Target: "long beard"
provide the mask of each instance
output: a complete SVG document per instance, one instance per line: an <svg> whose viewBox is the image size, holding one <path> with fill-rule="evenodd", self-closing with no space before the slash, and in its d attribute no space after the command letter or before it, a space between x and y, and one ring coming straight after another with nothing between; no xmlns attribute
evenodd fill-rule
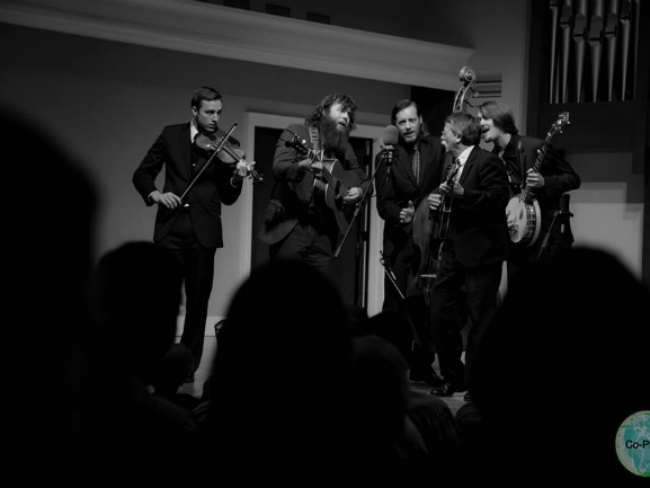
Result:
<svg viewBox="0 0 650 488"><path fill-rule="evenodd" d="M331 154L342 160L346 152L348 141L348 135L347 131L341 132L338 128L338 124L328 117L325 117L321 120L320 129L323 147L327 153Z"/></svg>

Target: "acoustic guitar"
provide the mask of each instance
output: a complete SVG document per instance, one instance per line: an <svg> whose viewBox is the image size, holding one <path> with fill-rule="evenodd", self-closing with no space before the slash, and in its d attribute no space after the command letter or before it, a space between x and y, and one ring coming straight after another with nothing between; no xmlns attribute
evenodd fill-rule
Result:
<svg viewBox="0 0 650 488"><path fill-rule="evenodd" d="M345 231L352 217L356 204L349 204L344 202L344 198L350 188L361 186L359 179L354 171L346 170L337 159L324 159L322 152L311 149L305 141L295 135L289 140L285 141L285 145L294 149L300 158L312 160L312 169L315 169L314 180L312 188L312 201L320 210L326 225L331 226L339 232Z"/></svg>

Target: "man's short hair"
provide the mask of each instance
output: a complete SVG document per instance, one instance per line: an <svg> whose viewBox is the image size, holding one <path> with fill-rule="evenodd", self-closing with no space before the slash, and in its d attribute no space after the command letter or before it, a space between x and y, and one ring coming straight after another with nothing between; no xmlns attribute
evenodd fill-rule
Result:
<svg viewBox="0 0 650 488"><path fill-rule="evenodd" d="M223 98L221 94L213 88L209 87L200 87L195 90L193 96L191 100L191 107L196 109L200 108L202 101L206 100L207 101L222 100Z"/></svg>
<svg viewBox="0 0 650 488"><path fill-rule="evenodd" d="M480 125L476 117L462 112L455 112L446 117L444 123L452 125L452 129L455 134L461 136L461 143L467 146L477 145L480 143L481 133Z"/></svg>

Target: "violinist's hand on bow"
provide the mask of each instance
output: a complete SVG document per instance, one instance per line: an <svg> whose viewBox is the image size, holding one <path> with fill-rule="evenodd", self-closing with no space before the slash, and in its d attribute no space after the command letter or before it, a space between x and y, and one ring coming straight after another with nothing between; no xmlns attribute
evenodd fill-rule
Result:
<svg viewBox="0 0 650 488"><path fill-rule="evenodd" d="M348 189L347 194L343 197L344 203L351 204L355 203L359 200L360 200L363 194L363 192L361 188L357 187L353 187Z"/></svg>
<svg viewBox="0 0 650 488"><path fill-rule="evenodd" d="M162 206L170 210L174 210L176 208L181 205L181 200L178 196L173 193L169 192L165 193L161 193L157 190L152 192L149 197L152 202L160 206Z"/></svg>
<svg viewBox="0 0 650 488"><path fill-rule="evenodd" d="M532 168L527 171L526 180L527 185L533 188L541 188L545 185L545 181L543 176L539 173L534 172Z"/></svg>
<svg viewBox="0 0 650 488"><path fill-rule="evenodd" d="M415 211L415 209L412 201L408 201L408 207L405 208L400 211L400 215L399 218L400 219L400 223L405 224L412 222Z"/></svg>

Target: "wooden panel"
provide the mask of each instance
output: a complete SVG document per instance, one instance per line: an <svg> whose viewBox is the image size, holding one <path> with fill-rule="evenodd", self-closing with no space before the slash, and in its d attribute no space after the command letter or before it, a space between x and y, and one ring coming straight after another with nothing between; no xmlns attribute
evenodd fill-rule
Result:
<svg viewBox="0 0 650 488"><path fill-rule="evenodd" d="M589 153L612 152L632 152L633 144L634 110L634 102L596 102L591 103L543 104L537 114L537 134L542 137L556 120L561 112L568 111L570 124L566 126L562 134L554 135L553 144L555 148L570 152L585 152Z"/></svg>

